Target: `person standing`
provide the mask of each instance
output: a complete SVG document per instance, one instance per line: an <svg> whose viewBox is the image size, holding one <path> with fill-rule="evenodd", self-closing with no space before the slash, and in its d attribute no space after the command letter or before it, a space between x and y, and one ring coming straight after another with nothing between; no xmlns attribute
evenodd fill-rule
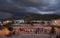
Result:
<svg viewBox="0 0 60 38"><path fill-rule="evenodd" d="M37 28L35 32L35 34L39 34L40 30L40 28Z"/></svg>

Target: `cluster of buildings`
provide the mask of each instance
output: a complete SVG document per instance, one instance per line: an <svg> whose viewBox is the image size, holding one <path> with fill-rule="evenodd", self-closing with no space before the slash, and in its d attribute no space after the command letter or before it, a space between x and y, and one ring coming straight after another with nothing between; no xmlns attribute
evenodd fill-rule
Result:
<svg viewBox="0 0 60 38"><path fill-rule="evenodd" d="M35 22L35 24L39 24L50 25L55 25L60 26L60 19L54 19L52 20L46 20L48 21L44 20L32 20L28 22L30 22L34 24ZM27 23L28 21L27 21L23 19L17 19L15 20L10 20L0 21L0 25L3 25L8 23L12 23L14 25L18 25Z"/></svg>
<svg viewBox="0 0 60 38"><path fill-rule="evenodd" d="M4 25L8 23L13 23L11 24L17 25L22 23L23 25L24 21L25 20L7 20L3 21L0 21L0 25Z"/></svg>
<svg viewBox="0 0 60 38"><path fill-rule="evenodd" d="M38 27L36 26L37 27L33 26L35 27L30 27L30 25L26 23L29 22L23 19L16 19L14 20L8 20L0 21L0 25L4 25L5 24L10 23L15 27L13 27L16 33L16 31L19 33L23 33L21 34L26 33L31 33L31 34L35 33L35 30L39 27L39 33L49 33L51 28L52 27L48 27L48 26L52 25L56 26L60 26L60 19L56 19L48 20L34 20L28 21L34 24L38 24L37 25L39 24L40 25L41 24L40 28L39 26ZM59 35L59 31L60 29L56 29L56 30ZM25 24L29 25L29 27L24 26ZM24 27L19 26L22 24ZM43 24L44 26L42 26ZM44 27L45 25L46 27ZM22 28L22 32L21 30ZM16 27L17 26L19 27Z"/></svg>
<svg viewBox="0 0 60 38"><path fill-rule="evenodd" d="M32 34L36 32L36 30L38 30L37 33L47 33L48 34L50 31L51 28L50 26L60 26L60 17L57 17L57 19L54 19L55 18L55 15L54 18L52 16L48 18L48 17L44 19L44 16L43 16L43 19L42 16L37 18L37 19L36 18L34 18L33 19L29 17L29 18L28 17L26 19L6 19L6 20L0 20L0 25L4 25L8 23L11 23L12 26L13 26L13 28L15 31L17 33L18 32L18 34L21 33L23 34L23 33L30 33ZM57 28L55 28L58 34L60 33L60 29ZM31 26L32 23L34 26ZM45 16L45 17L47 17ZM38 28L39 28L39 29Z"/></svg>

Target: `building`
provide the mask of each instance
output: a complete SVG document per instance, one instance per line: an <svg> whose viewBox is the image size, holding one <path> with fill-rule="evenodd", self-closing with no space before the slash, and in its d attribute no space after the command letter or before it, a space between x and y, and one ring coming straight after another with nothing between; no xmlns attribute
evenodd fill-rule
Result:
<svg viewBox="0 0 60 38"><path fill-rule="evenodd" d="M30 22L35 23L47 25L51 24L51 21L47 21L43 20L45 21L41 20L33 20Z"/></svg>
<svg viewBox="0 0 60 38"><path fill-rule="evenodd" d="M0 20L0 25L4 25L3 24Z"/></svg>
<svg viewBox="0 0 60 38"><path fill-rule="evenodd" d="M52 21L52 25L54 25L57 26L55 25L60 26L60 19L55 19L53 20Z"/></svg>
<svg viewBox="0 0 60 38"><path fill-rule="evenodd" d="M12 21L10 20L5 20L7 21L3 21L3 24L12 23Z"/></svg>
<svg viewBox="0 0 60 38"><path fill-rule="evenodd" d="M13 25L17 25L24 24L24 20L19 20L21 19L17 20L14 20L14 21Z"/></svg>

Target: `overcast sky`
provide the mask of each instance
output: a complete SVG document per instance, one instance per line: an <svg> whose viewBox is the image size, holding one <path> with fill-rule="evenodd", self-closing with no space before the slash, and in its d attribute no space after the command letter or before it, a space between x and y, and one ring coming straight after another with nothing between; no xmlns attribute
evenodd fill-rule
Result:
<svg viewBox="0 0 60 38"><path fill-rule="evenodd" d="M11 17L15 15L16 16L18 16L26 14L29 12L31 12L41 14L60 14L60 0L0 0L0 18L2 18Z"/></svg>

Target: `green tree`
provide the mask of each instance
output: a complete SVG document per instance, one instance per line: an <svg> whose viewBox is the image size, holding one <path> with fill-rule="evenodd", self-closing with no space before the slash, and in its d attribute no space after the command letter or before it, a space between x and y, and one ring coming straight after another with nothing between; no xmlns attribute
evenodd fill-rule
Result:
<svg viewBox="0 0 60 38"><path fill-rule="evenodd" d="M12 20L11 24L14 24L14 20Z"/></svg>
<svg viewBox="0 0 60 38"><path fill-rule="evenodd" d="M50 34L50 38L54 37L55 33L55 29L54 26L51 26Z"/></svg>
<svg viewBox="0 0 60 38"><path fill-rule="evenodd" d="M53 34L55 33L55 29L54 26L51 26L51 30L50 33Z"/></svg>
<svg viewBox="0 0 60 38"><path fill-rule="evenodd" d="M9 31L13 31L13 27L12 27L11 23L8 23L2 26L6 27Z"/></svg>
<svg viewBox="0 0 60 38"><path fill-rule="evenodd" d="M34 26L32 22L28 21L27 24L31 24L29 25Z"/></svg>

